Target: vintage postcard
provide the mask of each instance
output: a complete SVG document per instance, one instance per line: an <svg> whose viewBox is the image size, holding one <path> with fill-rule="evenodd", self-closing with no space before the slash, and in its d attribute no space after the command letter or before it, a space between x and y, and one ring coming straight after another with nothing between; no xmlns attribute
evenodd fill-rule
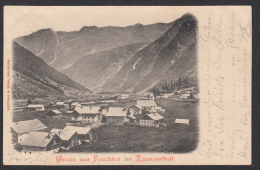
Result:
<svg viewBox="0 0 260 170"><path fill-rule="evenodd" d="M70 6L4 6L4 64L3 139L3 161L5 165L250 165L252 160L251 131L252 21L251 6L141 6Z"/></svg>

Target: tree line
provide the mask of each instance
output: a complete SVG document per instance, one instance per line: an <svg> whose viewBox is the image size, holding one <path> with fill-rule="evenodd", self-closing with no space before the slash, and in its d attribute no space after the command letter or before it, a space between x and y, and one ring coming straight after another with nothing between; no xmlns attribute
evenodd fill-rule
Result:
<svg viewBox="0 0 260 170"><path fill-rule="evenodd" d="M192 77L191 79L188 77L180 77L176 80L173 80L169 82L166 82L166 81L162 83L160 87L153 87L152 92L155 95L153 96L158 96L163 93L171 93L182 88L186 88L193 87L196 82Z"/></svg>

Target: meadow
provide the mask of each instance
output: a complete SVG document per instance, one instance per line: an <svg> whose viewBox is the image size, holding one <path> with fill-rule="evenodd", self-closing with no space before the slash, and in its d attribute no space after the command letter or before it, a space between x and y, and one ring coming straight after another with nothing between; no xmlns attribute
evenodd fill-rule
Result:
<svg viewBox="0 0 260 170"><path fill-rule="evenodd" d="M163 99L157 101L158 105L159 105L166 109L165 113L160 114L165 117L166 128L140 127L141 126L125 125L120 126L116 125L105 125L101 126L96 129L99 135L99 140L91 145L83 145L73 151L80 152L148 152L185 153L190 152L196 149L198 142L199 129L198 128L198 103L176 102L171 100L167 100ZM179 125L173 124L176 118L190 119L190 125Z"/></svg>
<svg viewBox="0 0 260 170"><path fill-rule="evenodd" d="M105 124L95 129L99 135L99 140L91 145L87 144L84 144L69 152L142 152L150 152L183 153L191 152L197 148L199 134L198 123L198 103L186 102L180 102L164 99L156 100L158 105L163 107L166 111L161 114L164 118L167 127L163 128L145 127L130 125L115 125ZM45 116L48 110L41 112L32 112L24 111L22 108L24 101L16 101L14 112L13 121L22 121L37 118L49 128L45 131L49 131L53 128L65 128L65 123L70 121L70 118L49 118ZM176 125L174 122L176 118L189 119L191 125ZM123 104L113 103L108 106L117 106L128 107L134 103L129 103ZM103 105L107 107L107 104Z"/></svg>

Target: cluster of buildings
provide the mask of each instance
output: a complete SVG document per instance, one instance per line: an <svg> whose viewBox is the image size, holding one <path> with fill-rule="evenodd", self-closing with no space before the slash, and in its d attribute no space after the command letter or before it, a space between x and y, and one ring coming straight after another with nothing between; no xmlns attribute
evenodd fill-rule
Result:
<svg viewBox="0 0 260 170"><path fill-rule="evenodd" d="M47 117L57 118L64 117L70 117L71 120L70 125L77 124L86 124L86 123L99 125L102 123L107 123L121 125L125 123L134 123L141 126L157 127L164 122L164 118L159 114L165 111L162 107L158 106L154 100L154 96L151 92L148 99L137 100L135 105L127 108L125 107L103 107L97 106L95 102L82 103L76 102L58 102L55 104L51 103L48 108L41 104L35 105L37 104L30 104L24 108L27 110L39 111L43 111L46 109L50 110L46 114ZM117 102L121 103L130 101L128 93L127 95L122 95L117 98L117 101L101 101L104 102ZM152 121L146 121L150 119Z"/></svg>
<svg viewBox="0 0 260 170"><path fill-rule="evenodd" d="M191 87L189 88L185 88L178 90L173 91L175 92L169 93L164 93L159 96L156 97L158 98L170 98L185 99L197 99L198 97L198 90L197 92L196 87Z"/></svg>
<svg viewBox="0 0 260 170"><path fill-rule="evenodd" d="M31 104L25 107L26 110L41 111L45 111L47 117L52 118L60 118L67 117L70 121L66 123L66 127L62 129L52 129L46 132L47 127L42 122L37 119L17 122L14 122L11 127L11 131L13 138L13 143L22 145L22 152L29 153L36 151L54 152L58 151L62 148L68 150L84 143L91 143L98 140L98 133L93 129L105 123L106 124L121 125L126 124L149 127L165 127L164 118L160 113L164 113L165 109L164 109L156 104L153 94L151 93L148 99L136 100L137 103L127 108L123 107L98 106L93 102L84 103L74 102L67 103L65 102L58 102L55 104L52 103L48 108L41 104ZM123 96L117 100L121 102L126 102L129 100L128 96ZM183 123L181 119L174 123Z"/></svg>
<svg viewBox="0 0 260 170"><path fill-rule="evenodd" d="M47 127L38 119L16 122L11 125L12 141L13 144L19 144L22 148L22 153L43 152L58 152L61 148L68 150L72 148L87 142L89 143L94 142L98 140L98 134L93 128L86 126L82 127L78 126L67 126L63 129L53 129L47 133L46 131Z"/></svg>

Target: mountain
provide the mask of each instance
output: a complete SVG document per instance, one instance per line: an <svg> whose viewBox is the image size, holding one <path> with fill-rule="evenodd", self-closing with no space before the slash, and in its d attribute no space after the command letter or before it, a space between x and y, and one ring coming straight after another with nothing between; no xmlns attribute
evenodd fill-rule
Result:
<svg viewBox="0 0 260 170"><path fill-rule="evenodd" d="M119 92L144 92L150 89L155 86L159 86L162 82L166 81L170 81L178 78L184 76L193 76L196 80L197 74L197 21L194 16L187 14L176 20L171 28L167 32L150 44L141 50L136 53L117 73L104 83L102 87L102 91Z"/></svg>
<svg viewBox="0 0 260 170"><path fill-rule="evenodd" d="M100 91L100 89L107 80L109 79L115 74L134 56L137 51L143 48L148 44L144 43L136 43L138 44L133 44L125 46L119 47L106 51L100 52L90 55L84 57L63 72L65 74L72 78L75 81L83 85L84 85L93 91Z"/></svg>
<svg viewBox="0 0 260 170"><path fill-rule="evenodd" d="M174 24L172 23L155 23L157 24L145 25L137 24L126 27L112 27L114 26L101 27L101 28L93 26L88 27L86 26L82 28L78 31L70 32L64 32L60 31L56 32L51 29L43 29L26 36L16 38L14 41L45 61L48 64L54 68L59 71L65 70L71 66L75 63L81 58L88 55L98 52L110 50L122 46L139 43L149 43L160 37L164 33Z"/></svg>
<svg viewBox="0 0 260 170"><path fill-rule="evenodd" d="M47 96L51 94L61 94L69 96L70 95L75 95L80 93L85 94L90 94L90 91L83 86L75 82L68 77L62 74L51 67L47 64L41 59L15 42L13 42L13 63L14 77L13 94L15 98L22 98L30 96Z"/></svg>
<svg viewBox="0 0 260 170"><path fill-rule="evenodd" d="M28 36L21 37L14 39L17 43L27 49L53 67L69 77L74 81L86 87L95 92L129 92L142 93L148 91L154 87L159 87L164 81L168 83L179 78L187 77L192 81L192 85L197 85L197 21L195 17L189 14L187 14L171 23L167 24L158 23L146 26L139 24L126 27L111 27L113 26L99 28L94 26L90 27L84 27L78 31L72 32L56 32L50 29L40 30Z"/></svg>

